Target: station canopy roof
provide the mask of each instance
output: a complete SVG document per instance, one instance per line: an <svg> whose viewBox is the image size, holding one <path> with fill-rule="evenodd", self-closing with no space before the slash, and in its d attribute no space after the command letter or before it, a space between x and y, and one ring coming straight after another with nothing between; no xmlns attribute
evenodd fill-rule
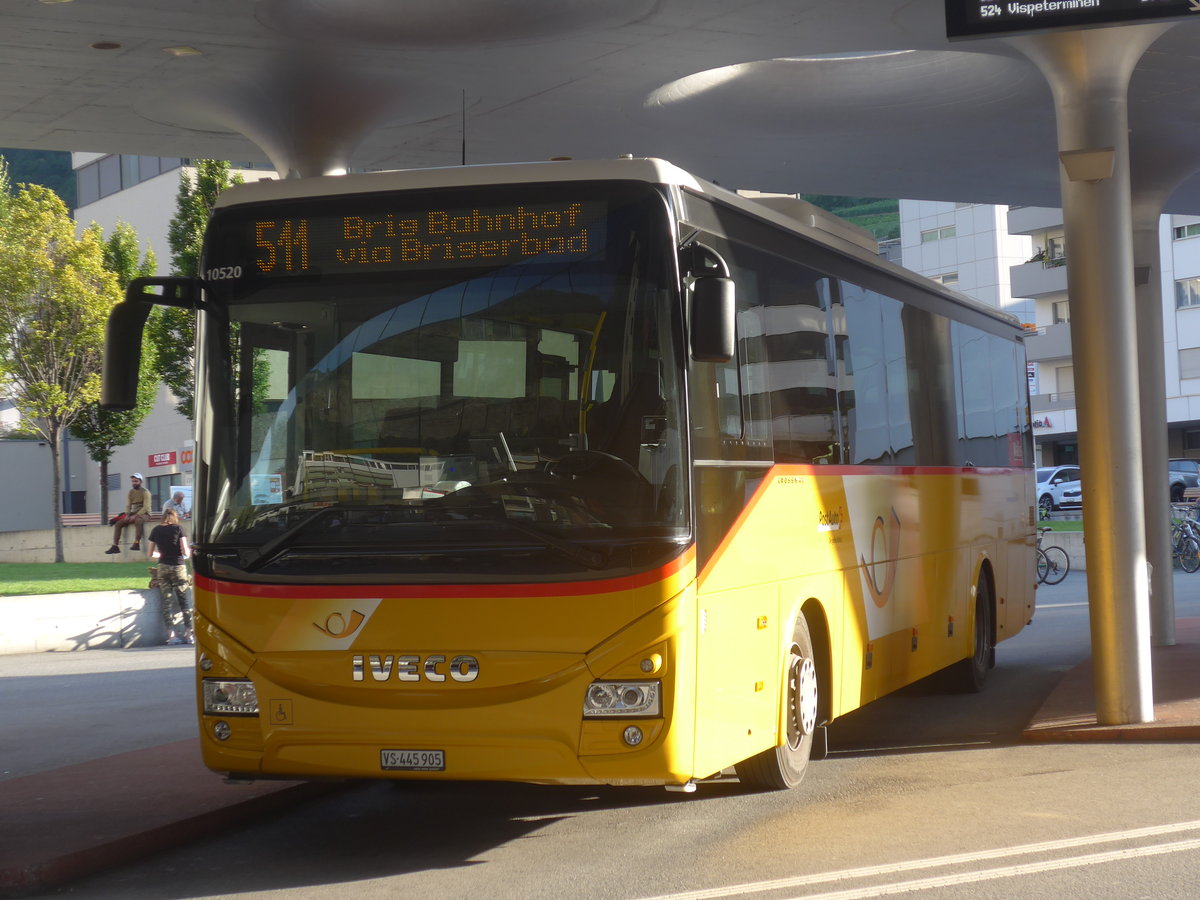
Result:
<svg viewBox="0 0 1200 900"><path fill-rule="evenodd" d="M570 157L659 156L731 188L1045 206L1060 205L1055 118L1050 90L1040 73L1005 39L947 41L944 0L143 0L0 0L0 146L271 162L310 173L336 159L356 168L398 168ZM1134 73L1129 97L1134 185L1172 175L1168 212L1200 213L1200 12L1195 23L1181 20L1151 46Z"/></svg>

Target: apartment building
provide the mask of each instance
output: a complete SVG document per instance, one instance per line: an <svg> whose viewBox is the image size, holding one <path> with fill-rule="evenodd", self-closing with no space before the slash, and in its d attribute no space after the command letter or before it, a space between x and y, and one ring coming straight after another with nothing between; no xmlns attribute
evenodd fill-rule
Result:
<svg viewBox="0 0 1200 900"><path fill-rule="evenodd" d="M916 271L943 280L949 272L957 290L1016 314L1029 328L1026 342L1037 465L1059 465L1079 462L1075 391L1076 375L1072 359L1067 281L1069 258L1061 209L1035 207L1000 207L921 201L900 202L903 264ZM1200 217L1166 216L1160 217L1161 274L1169 452L1171 457L1200 456Z"/></svg>

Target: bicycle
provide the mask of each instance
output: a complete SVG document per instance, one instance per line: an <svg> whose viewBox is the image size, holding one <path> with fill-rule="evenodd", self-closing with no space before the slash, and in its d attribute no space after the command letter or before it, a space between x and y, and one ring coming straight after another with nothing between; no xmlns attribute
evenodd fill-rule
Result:
<svg viewBox="0 0 1200 900"><path fill-rule="evenodd" d="M1172 505L1179 518L1172 517L1171 530L1172 554L1174 560L1183 571L1190 574L1200 570L1200 527L1194 517L1195 507L1191 505L1186 506Z"/></svg>
<svg viewBox="0 0 1200 900"><path fill-rule="evenodd" d="M1048 527L1038 528L1037 543L1037 582L1052 585L1060 583L1068 574L1070 566L1069 555L1061 546L1051 545L1043 548L1042 541L1044 534L1052 529Z"/></svg>

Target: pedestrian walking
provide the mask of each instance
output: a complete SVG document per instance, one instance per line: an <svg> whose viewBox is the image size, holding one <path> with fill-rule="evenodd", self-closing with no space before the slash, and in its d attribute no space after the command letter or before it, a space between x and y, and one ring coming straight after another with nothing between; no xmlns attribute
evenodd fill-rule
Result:
<svg viewBox="0 0 1200 900"><path fill-rule="evenodd" d="M167 645L194 644L192 607L188 593L190 582L185 561L190 555L189 543L178 521L178 515L172 508L163 512L161 522L149 533L150 557L158 560L156 577L160 598L160 609L167 632Z"/></svg>

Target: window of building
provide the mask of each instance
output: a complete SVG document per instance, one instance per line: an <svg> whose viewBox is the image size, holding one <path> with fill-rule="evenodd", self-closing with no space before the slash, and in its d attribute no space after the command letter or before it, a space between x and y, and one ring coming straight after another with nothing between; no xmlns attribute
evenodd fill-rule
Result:
<svg viewBox="0 0 1200 900"><path fill-rule="evenodd" d="M118 192L121 188L121 170L119 157L109 156L98 160L96 164L99 170L99 182L100 196L104 197Z"/></svg>
<svg viewBox="0 0 1200 900"><path fill-rule="evenodd" d="M1074 371L1072 366L1063 366L1055 368L1056 378L1056 393L1061 394L1075 393Z"/></svg>
<svg viewBox="0 0 1200 900"><path fill-rule="evenodd" d="M1175 284L1176 292L1176 305L1179 309L1200 306L1200 276L1186 279L1177 280Z"/></svg>
<svg viewBox="0 0 1200 900"><path fill-rule="evenodd" d="M161 511L163 503L170 498L172 482L179 483L180 475L164 475L162 476L151 476L146 480L145 485L152 495L152 510Z"/></svg>
<svg viewBox="0 0 1200 900"><path fill-rule="evenodd" d="M1062 300L1060 301L1051 302L1052 324L1064 324L1070 322L1069 300Z"/></svg>
<svg viewBox="0 0 1200 900"><path fill-rule="evenodd" d="M957 286L959 283L959 276L958 272L949 272L936 275L930 276L932 280L947 286Z"/></svg>
<svg viewBox="0 0 1200 900"><path fill-rule="evenodd" d="M1184 431L1184 450L1200 450L1200 429L1189 429Z"/></svg>
<svg viewBox="0 0 1200 900"><path fill-rule="evenodd" d="M120 155L121 185L123 189L135 186L140 181L139 174L138 156Z"/></svg>
<svg viewBox="0 0 1200 900"><path fill-rule="evenodd" d="M99 159L76 170L77 206L84 206L187 163L187 159L121 155L110 155Z"/></svg>
<svg viewBox="0 0 1200 900"><path fill-rule="evenodd" d="M1200 348L1191 348L1178 350L1179 370L1179 375L1180 379L1200 378Z"/></svg>
<svg viewBox="0 0 1200 900"><path fill-rule="evenodd" d="M81 168L76 172L77 206L82 206L95 202L100 198L99 187L99 168L93 164Z"/></svg>
<svg viewBox="0 0 1200 900"><path fill-rule="evenodd" d="M1178 240L1190 237L1200 236L1200 222L1180 226L1176 226L1173 230L1173 236L1175 240Z"/></svg>
<svg viewBox="0 0 1200 900"><path fill-rule="evenodd" d="M1065 237L1050 237L1047 241L1047 255L1049 260L1062 260L1066 258L1065 243Z"/></svg>
<svg viewBox="0 0 1200 900"><path fill-rule="evenodd" d="M921 231L921 242L926 243L956 237L956 225L949 225L937 228Z"/></svg>

